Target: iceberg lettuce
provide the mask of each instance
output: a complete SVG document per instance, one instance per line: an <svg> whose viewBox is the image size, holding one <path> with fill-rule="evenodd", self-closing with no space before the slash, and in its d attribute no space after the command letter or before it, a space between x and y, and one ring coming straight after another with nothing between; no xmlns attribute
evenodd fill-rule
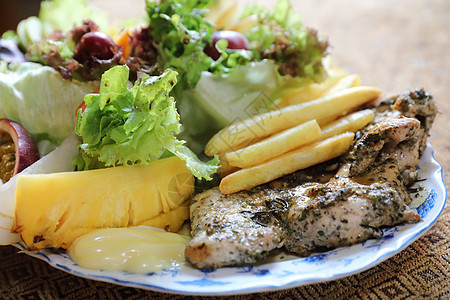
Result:
<svg viewBox="0 0 450 300"><path fill-rule="evenodd" d="M176 90L175 96L177 100L183 126L182 138L187 140L190 147L199 154L208 140L217 131L233 122L250 118L254 116L277 108L277 100L293 92L310 80L306 78L280 74L276 62L272 60L263 60L243 66L238 66L233 73L225 74L214 74L210 72L202 72L195 89L182 91Z"/></svg>
<svg viewBox="0 0 450 300"><path fill-rule="evenodd" d="M33 63L8 64L0 61L0 118L7 118L19 123L32 135L36 142L41 142L40 149L41 155L58 145L74 131L76 118L76 110L86 94L95 91L98 86L98 82L80 83L82 82L64 80L57 71L52 68ZM47 150L43 150L44 140L54 144Z"/></svg>

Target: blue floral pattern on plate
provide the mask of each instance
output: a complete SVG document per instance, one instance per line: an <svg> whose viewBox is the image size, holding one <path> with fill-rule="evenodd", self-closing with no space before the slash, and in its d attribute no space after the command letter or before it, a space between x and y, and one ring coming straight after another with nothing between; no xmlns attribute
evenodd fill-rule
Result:
<svg viewBox="0 0 450 300"><path fill-rule="evenodd" d="M384 229L384 234L382 238L377 240L369 240L357 245L335 249L324 253L317 253L305 258L301 258L286 254L281 259L256 266L229 268L224 268L216 270L198 270L188 266L183 266L178 269L146 274L135 274L124 272L111 272L83 269L76 265L66 254L53 252L49 250L28 254L45 261L54 267L80 277L150 290L179 294L200 295L223 295L251 293L284 289L337 279L364 271L380 263L399 252L424 234L436 221L443 209L446 201L446 190L442 176L442 167L433 159L432 148L429 144L421 160L419 172L421 178L427 178L421 184L423 188L427 190L426 200L415 209L424 221L419 223L402 225ZM24 247L21 243L14 245L23 251Z"/></svg>
<svg viewBox="0 0 450 300"><path fill-rule="evenodd" d="M422 219L426 217L428 214L433 208L435 204L437 196L438 196L435 189L431 190L425 201L418 207L416 208L417 212L421 217Z"/></svg>

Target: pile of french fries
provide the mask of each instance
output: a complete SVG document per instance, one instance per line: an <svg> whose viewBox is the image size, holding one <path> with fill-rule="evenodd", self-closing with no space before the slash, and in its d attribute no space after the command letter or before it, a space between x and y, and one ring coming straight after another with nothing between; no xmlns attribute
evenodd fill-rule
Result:
<svg viewBox="0 0 450 300"><path fill-rule="evenodd" d="M339 156L347 152L354 138L354 133L367 125L373 118L373 113L370 109L355 111L360 106L377 98L382 93L378 88L360 85L360 81L358 75L349 75L336 68L330 68L328 77L323 83L307 86L284 98L279 103L279 108L229 125L214 135L205 147L205 154L212 156L218 154L221 161L221 167L219 172L222 177L219 188L224 195L248 189L302 169L318 164Z"/></svg>

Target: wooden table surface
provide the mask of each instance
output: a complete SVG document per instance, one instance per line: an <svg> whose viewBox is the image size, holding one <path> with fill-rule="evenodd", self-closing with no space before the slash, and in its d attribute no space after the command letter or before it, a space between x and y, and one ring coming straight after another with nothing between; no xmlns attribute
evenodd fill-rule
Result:
<svg viewBox="0 0 450 300"><path fill-rule="evenodd" d="M321 34L329 37L332 45L331 53L338 65L351 73L359 74L363 84L379 87L387 94L401 92L409 88L422 87L432 95L438 104L440 112L433 126L430 139L436 160L443 166L443 175L446 186L450 186L450 98L447 93L450 88L450 60L448 55L450 47L450 1L446 0L364 0L344 0L336 1L314 0L291 0L295 9L302 14L306 25L316 28ZM431 230L401 253L365 272L340 280L282 291L235 297L240 298L271 299L282 298L325 299L329 298L342 299L360 298L367 299L421 299L425 298L450 299L449 271L450 267L450 210L447 206L435 225ZM22 299L96 298L100 299L121 298L131 299L180 298L184 297L152 292L79 278L51 268L45 263L18 253L14 247L0 247L0 295L2 299ZM107 11L114 20L123 20L129 17L144 15L145 0L90 0L93 4ZM259 1L270 7L273 1Z"/></svg>

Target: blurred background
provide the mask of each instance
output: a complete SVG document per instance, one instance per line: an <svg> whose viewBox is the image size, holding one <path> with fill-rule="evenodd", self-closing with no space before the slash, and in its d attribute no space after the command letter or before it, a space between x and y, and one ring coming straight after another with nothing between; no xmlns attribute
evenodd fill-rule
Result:
<svg viewBox="0 0 450 300"><path fill-rule="evenodd" d="M15 1L7 0L0 0L0 35L4 32L8 30L15 30L17 25L19 21L30 16L38 14L41 0L13 0Z"/></svg>

